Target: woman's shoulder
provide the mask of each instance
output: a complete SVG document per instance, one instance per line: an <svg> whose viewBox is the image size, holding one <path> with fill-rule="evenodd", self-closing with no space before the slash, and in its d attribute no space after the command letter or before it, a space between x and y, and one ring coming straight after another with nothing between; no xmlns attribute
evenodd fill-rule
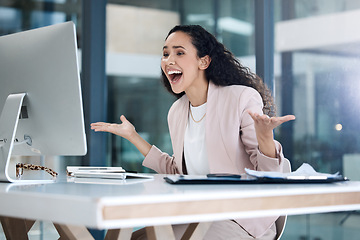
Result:
<svg viewBox="0 0 360 240"><path fill-rule="evenodd" d="M260 93L255 89L254 88L242 85L232 85L228 86L219 86L218 89L221 93L221 95L229 97L241 98L245 97L258 96L260 97Z"/></svg>
<svg viewBox="0 0 360 240"><path fill-rule="evenodd" d="M176 113L180 109L188 107L189 101L186 95L183 95L183 96L175 101L170 108L168 114L169 115Z"/></svg>
<svg viewBox="0 0 360 240"><path fill-rule="evenodd" d="M177 108L181 106L185 105L189 103L189 101L186 95L184 94L183 96L173 102L172 107L171 105L170 109L175 108Z"/></svg>

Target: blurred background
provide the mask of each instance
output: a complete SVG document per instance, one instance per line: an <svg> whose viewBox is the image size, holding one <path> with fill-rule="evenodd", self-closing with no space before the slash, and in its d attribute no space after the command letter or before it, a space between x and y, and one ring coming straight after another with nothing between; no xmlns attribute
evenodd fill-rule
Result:
<svg viewBox="0 0 360 240"><path fill-rule="evenodd" d="M76 24L83 90L85 118L89 148L87 157L64 157L48 158L46 163L62 173L67 165L86 165L121 166L129 171L152 172L141 165L143 157L128 141L113 135L101 133L92 134L88 127L91 122L98 121L119 122L120 115L124 114L135 126L138 132L147 140L165 152L172 154L171 144L167 124L167 112L175 98L165 90L160 81L160 61L164 40L169 30L176 24L199 24L212 33L248 67L263 77L273 91L277 107L277 115L296 114L296 121L285 124L275 130L275 138L282 143L285 155L291 162L294 171L304 162L310 163L317 171L332 173L339 172L352 180L360 180L360 106L360 30L360 1L356 0L157 0L110 0L104 1L82 0L0 0L0 36L72 20ZM358 239L360 218L356 212L333 213L293 216L289 216L283 239L309 240L332 239ZM30 239L51 239L52 229L45 223L35 225L30 235ZM262 43L265 48L265 54L258 53Z"/></svg>

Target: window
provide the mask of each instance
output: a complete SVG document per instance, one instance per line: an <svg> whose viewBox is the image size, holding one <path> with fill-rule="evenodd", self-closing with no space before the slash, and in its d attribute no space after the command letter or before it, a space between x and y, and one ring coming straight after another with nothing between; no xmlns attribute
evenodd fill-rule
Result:
<svg viewBox="0 0 360 240"><path fill-rule="evenodd" d="M333 173L339 172L353 180L359 180L358 173L360 169L360 144L358 120L360 116L358 91L359 91L360 38L355 35L360 14L358 1L325 1L314 1L298 0L288 1L275 1L275 5L278 12L275 28L275 47L277 51L275 56L276 100L280 115L289 114L296 114L296 119L293 123L285 125L277 130L277 136L283 146L285 156L291 160L293 169L297 169L304 162L311 164L317 171ZM333 213L302 216L290 216L284 238L299 236L310 238L329 239L348 239L355 238L354 228L350 226L351 222L357 221L357 215L348 215L351 219L345 220L348 213Z"/></svg>

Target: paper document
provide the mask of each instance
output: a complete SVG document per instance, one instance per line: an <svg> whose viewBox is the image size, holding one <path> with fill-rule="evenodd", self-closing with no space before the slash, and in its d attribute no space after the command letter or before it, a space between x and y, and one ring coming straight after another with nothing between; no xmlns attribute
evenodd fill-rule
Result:
<svg viewBox="0 0 360 240"><path fill-rule="evenodd" d="M259 178L272 178L287 179L302 180L300 179L309 180L333 179L342 178L343 178L339 173L331 174L324 173L320 173L315 171L312 166L306 163L303 163L296 171L288 173L276 172L258 171L252 170L245 168L246 173L249 175Z"/></svg>

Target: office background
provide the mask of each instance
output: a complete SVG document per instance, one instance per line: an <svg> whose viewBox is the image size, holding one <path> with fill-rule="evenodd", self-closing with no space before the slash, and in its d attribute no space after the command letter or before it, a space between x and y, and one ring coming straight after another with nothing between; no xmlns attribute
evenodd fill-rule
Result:
<svg viewBox="0 0 360 240"><path fill-rule="evenodd" d="M295 114L297 119L276 129L275 136L283 145L285 155L291 162L294 170L304 162L310 163L318 171L334 173L338 172L354 180L360 180L360 126L359 122L360 116L360 82L360 34L358 30L360 22L360 1L354 0L159 0L0 0L0 35L8 34L67 21L72 21L76 24L80 58L85 117L89 152L86 157L72 157L49 159L54 168L63 171L66 165L96 165L121 166L130 171L150 172L141 166L143 157L127 140L108 134L91 132L88 127L90 122L99 121L119 122L119 116L124 113L144 138L164 151L172 154L166 119L168 110L174 99L163 87L160 81L160 59L164 40L170 28L177 24L200 24L215 35L220 40L246 65L263 77L274 93L278 115ZM355 213L335 213L295 216L289 216L283 239L356 239L360 232L358 228L360 217ZM46 224L32 233L32 239L42 239L47 233Z"/></svg>

